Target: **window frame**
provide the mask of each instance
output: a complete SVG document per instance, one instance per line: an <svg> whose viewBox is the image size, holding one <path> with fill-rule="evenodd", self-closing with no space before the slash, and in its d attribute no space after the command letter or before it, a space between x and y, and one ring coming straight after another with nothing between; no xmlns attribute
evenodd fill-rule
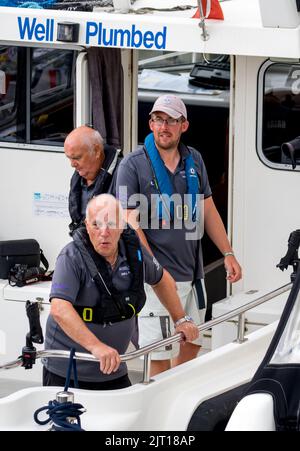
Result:
<svg viewBox="0 0 300 451"><path fill-rule="evenodd" d="M294 65L299 64L299 70L300 68L300 60L292 60L280 59L276 60L267 59L260 67L258 72L257 81L257 95L256 128L256 152L259 158L264 165L272 169L284 171L300 172L300 164L297 164L295 169L292 168L291 163L279 163L273 162L266 157L262 146L263 128L263 110L264 100L265 80L265 76L268 69L273 65L279 64ZM300 136L300 129L299 134Z"/></svg>
<svg viewBox="0 0 300 451"><path fill-rule="evenodd" d="M70 50L74 52L74 59L72 68L73 86L73 122L75 128L76 118L76 84L75 80L76 76L76 62L79 54L84 49L83 47L69 46L41 46L21 45L17 43L15 44L5 44L1 45L8 48L13 47L26 49L26 85L27 89L26 98L26 103L25 107L26 111L25 131L26 139L28 139L28 135L31 125L31 85L32 63L32 55L34 50L41 48L51 50L70 51ZM0 149L12 149L34 151L61 153L64 153L63 142L59 145L51 145L40 143L35 144L33 143L3 141L0 136Z"/></svg>

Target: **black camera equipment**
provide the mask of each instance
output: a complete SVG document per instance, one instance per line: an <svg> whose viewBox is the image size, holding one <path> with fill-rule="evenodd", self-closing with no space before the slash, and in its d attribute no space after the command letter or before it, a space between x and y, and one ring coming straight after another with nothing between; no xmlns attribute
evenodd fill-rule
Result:
<svg viewBox="0 0 300 451"><path fill-rule="evenodd" d="M281 149L284 155L290 160L291 160L292 168L295 169L298 162L299 165L300 161L300 136L292 140L281 145Z"/></svg>
<svg viewBox="0 0 300 451"><path fill-rule="evenodd" d="M32 345L35 343L42 344L44 341L43 334L40 322L39 306L38 302L30 302L29 299L26 303L26 310L27 316L29 320L29 325L30 329L26 336L26 346L22 348L22 366L26 369L31 369L36 359L36 348Z"/></svg>
<svg viewBox="0 0 300 451"><path fill-rule="evenodd" d="M8 278L10 286L15 286L22 287L29 284L37 282L41 280L51 280L51 274L46 274L46 270L41 267L28 267L28 265L16 264L10 269Z"/></svg>
<svg viewBox="0 0 300 451"><path fill-rule="evenodd" d="M289 265L293 266L293 271L291 275L291 281L294 282L298 270L300 259L299 261L298 251L300 243L300 229L297 229L290 234L288 241L288 249L286 254L280 261L278 265L277 263L277 267L283 271L288 268Z"/></svg>

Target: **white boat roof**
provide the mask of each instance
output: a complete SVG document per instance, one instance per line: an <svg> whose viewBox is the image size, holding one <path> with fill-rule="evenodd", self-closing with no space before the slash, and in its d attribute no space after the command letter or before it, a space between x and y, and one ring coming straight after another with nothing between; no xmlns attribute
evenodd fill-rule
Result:
<svg viewBox="0 0 300 451"><path fill-rule="evenodd" d="M164 46L161 50L259 56L289 58L300 58L300 31L299 26L295 28L281 28L263 27L259 0L228 0L221 3L225 19L224 21L210 19L206 21L209 38L206 42L201 38L201 30L199 26L199 20L188 17L195 12L195 8L188 11L168 12L158 11L145 14L137 14L133 11L126 14L118 14L98 9L91 12L0 7L0 41L6 41L16 42L66 45L59 43L56 39L56 28L58 22L75 22L80 24L79 39L78 44L84 46L103 46L101 39L95 29L101 25L101 30L119 30L139 30L143 33L155 33L164 31ZM47 19L53 19L54 29L52 41L41 39L42 34L40 29L37 35L33 34L29 40L27 35L21 39L18 21L18 17L32 21L36 18L36 23L48 24ZM119 39L115 45L106 45L110 47L130 48L134 47L126 42L121 45ZM87 26L96 33L87 39ZM147 49L143 42L138 49ZM191 4L196 7L197 1L191 0ZM155 7L155 1L151 0L151 8ZM151 46L152 51L158 49ZM161 5L162 1L156 3Z"/></svg>

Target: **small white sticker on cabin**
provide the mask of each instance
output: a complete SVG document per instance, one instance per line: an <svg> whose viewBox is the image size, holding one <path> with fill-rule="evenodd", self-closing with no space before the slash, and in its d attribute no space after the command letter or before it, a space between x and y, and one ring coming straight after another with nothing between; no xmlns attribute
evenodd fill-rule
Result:
<svg viewBox="0 0 300 451"><path fill-rule="evenodd" d="M0 94L6 94L6 76L4 71L0 70Z"/></svg>
<svg viewBox="0 0 300 451"><path fill-rule="evenodd" d="M33 192L33 214L36 216L50 217L59 218L64 218L69 217L68 204L68 195L56 193L49 193Z"/></svg>
<svg viewBox="0 0 300 451"><path fill-rule="evenodd" d="M6 354L6 335L4 331L0 330L0 356L2 353L2 355Z"/></svg>

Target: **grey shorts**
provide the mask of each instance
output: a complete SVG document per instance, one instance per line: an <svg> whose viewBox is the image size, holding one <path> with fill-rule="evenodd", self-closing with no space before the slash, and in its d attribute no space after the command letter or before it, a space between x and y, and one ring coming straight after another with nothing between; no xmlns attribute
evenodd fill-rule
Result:
<svg viewBox="0 0 300 451"><path fill-rule="evenodd" d="M175 333L173 322L168 312L163 306L150 286L145 283L145 289L147 297L146 304L138 316L139 332L139 346L143 347L152 343L168 337ZM206 309L199 309L198 304L198 300L196 292L191 282L176 282L177 291L181 301L184 310L187 315L191 316L197 325L202 324L205 320L205 315ZM152 360L166 360L171 359L177 356L179 352L179 343L172 344L152 352ZM202 279L202 287L206 305L206 295L204 281ZM200 337L192 343L201 346L202 339Z"/></svg>

